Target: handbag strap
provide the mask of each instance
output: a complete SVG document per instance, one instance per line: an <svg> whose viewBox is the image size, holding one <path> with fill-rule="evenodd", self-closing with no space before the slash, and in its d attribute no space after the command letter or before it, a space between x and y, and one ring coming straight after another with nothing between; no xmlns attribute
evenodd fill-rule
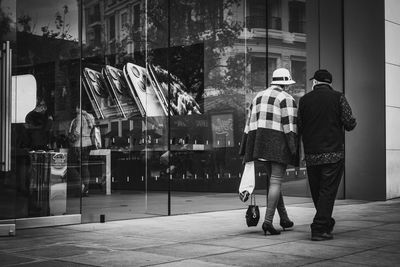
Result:
<svg viewBox="0 0 400 267"><path fill-rule="evenodd" d="M250 203L252 206L254 202L254 205L256 205L256 201L255 194L254 193L250 195L250 200L251 198Z"/></svg>

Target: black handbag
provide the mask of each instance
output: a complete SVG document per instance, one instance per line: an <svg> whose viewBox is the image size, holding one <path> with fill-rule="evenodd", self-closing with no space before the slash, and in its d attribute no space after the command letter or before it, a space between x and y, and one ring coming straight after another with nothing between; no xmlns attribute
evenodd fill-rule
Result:
<svg viewBox="0 0 400 267"><path fill-rule="evenodd" d="M260 213L259 208L256 204L255 195L253 194L252 193L250 197L251 201L246 212L246 222L248 227L257 226L258 223L260 218Z"/></svg>

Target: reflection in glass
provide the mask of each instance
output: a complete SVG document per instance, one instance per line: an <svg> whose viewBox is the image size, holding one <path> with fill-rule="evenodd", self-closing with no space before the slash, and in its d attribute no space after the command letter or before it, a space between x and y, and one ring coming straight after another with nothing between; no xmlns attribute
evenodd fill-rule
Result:
<svg viewBox="0 0 400 267"><path fill-rule="evenodd" d="M31 1L23 0L15 1L1 0L0 31L2 41L9 40L13 51L12 70L15 94L11 104L16 116L11 125L12 133L12 170L8 178L6 187L0 186L1 195L7 199L0 202L10 206L4 210L1 206L0 217L18 218L72 214L79 213L79 198L72 192L80 187L69 177L68 149L69 143L67 136L68 127L73 115L73 105L79 101L79 68L78 3L72 0L62 1L47 1L43 0ZM8 203L15 197L15 208ZM29 85L22 81L28 77Z"/></svg>
<svg viewBox="0 0 400 267"><path fill-rule="evenodd" d="M154 86L157 90L159 97L166 106L170 105L171 109L171 115L182 115L201 114L199 105L189 93L185 85L174 75L165 70L158 66L153 66L149 64L149 70L150 76ZM171 93L168 93L170 89Z"/></svg>
<svg viewBox="0 0 400 267"><path fill-rule="evenodd" d="M289 1L275 0L268 0L268 70L268 82L270 83L273 70L282 67L287 69L291 72L292 78L297 82L293 86L289 87L288 92L293 96L297 103L301 97L306 93L306 63L307 59L306 48L306 43L307 39L306 32L306 15L305 10L306 0L293 0ZM284 194L291 196L306 196L308 192L308 188L306 180L306 176L305 167L296 168L289 166L286 173L283 186Z"/></svg>
<svg viewBox="0 0 400 267"><path fill-rule="evenodd" d="M134 116L138 114L138 110L135 102L128 85L123 74L123 71L111 66L107 65L101 69L106 82L106 85L111 93L113 99L119 108L123 117L128 118Z"/></svg>
<svg viewBox="0 0 400 267"><path fill-rule="evenodd" d="M139 66L131 63L127 63L124 67L124 75L128 82L131 94L135 96L136 103L143 116L155 117L156 116L164 116L168 114L167 107L163 101L160 101L160 93L156 91L159 88L154 87L152 83L150 83L149 79L149 75L146 69ZM136 75L138 71L140 74Z"/></svg>

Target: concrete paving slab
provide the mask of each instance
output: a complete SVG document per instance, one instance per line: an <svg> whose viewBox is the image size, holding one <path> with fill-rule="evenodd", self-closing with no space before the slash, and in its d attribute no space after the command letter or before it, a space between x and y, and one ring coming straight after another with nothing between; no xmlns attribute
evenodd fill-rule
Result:
<svg viewBox="0 0 400 267"><path fill-rule="evenodd" d="M26 229L19 229L15 232L19 238L26 237L39 237L52 236L56 236L62 234L77 233L78 231L71 229L66 229L54 227L48 227L46 228Z"/></svg>
<svg viewBox="0 0 400 267"><path fill-rule="evenodd" d="M83 224L71 225L67 226L63 226L62 229L72 230L86 232L100 231L110 229L114 229L115 227L115 222L109 222L105 223L97 223Z"/></svg>
<svg viewBox="0 0 400 267"><path fill-rule="evenodd" d="M224 236L232 232L228 232L222 233L220 235L215 233L209 233L206 231L200 231L197 233L195 233L191 230L182 230L177 233L174 233L175 230L172 226L170 229L166 230L162 230L149 232L144 234L142 232L141 234L136 236L142 237L147 236L145 237L149 237L153 239L157 239L176 243L183 242L187 242L199 240L215 238L217 236ZM130 234L129 236L135 236L134 234Z"/></svg>
<svg viewBox="0 0 400 267"><path fill-rule="evenodd" d="M254 248L262 246L271 245L282 243L287 241L281 240L273 240L266 238L254 238L243 236L237 236L235 237L231 237L217 238L197 241L196 243L201 244L212 245L216 245L228 247L241 249L245 249Z"/></svg>
<svg viewBox="0 0 400 267"><path fill-rule="evenodd" d="M147 248L136 250L138 251L157 254L158 255L163 255L186 259L199 257L204 256L224 253L229 252L236 251L239 249L220 246L206 245L198 244L184 243L182 244L178 244L163 246Z"/></svg>
<svg viewBox="0 0 400 267"><path fill-rule="evenodd" d="M326 241L325 241L321 244L329 246L334 246L348 248L354 248L367 249L378 248L386 246L389 246L396 243L394 241L381 239L364 238L356 237L350 237L342 238L342 236L334 235L334 239ZM315 246L315 242L310 240L300 240L297 242L300 242L306 244L314 244Z"/></svg>
<svg viewBox="0 0 400 267"><path fill-rule="evenodd" d="M385 223L375 221L361 220L345 220L337 218L335 226L335 228L339 227L347 227L359 229L376 227L377 226L384 224Z"/></svg>
<svg viewBox="0 0 400 267"><path fill-rule="evenodd" d="M383 246L379 248L376 249L376 251L382 251L394 253L400 253L400 241L393 243L389 245Z"/></svg>
<svg viewBox="0 0 400 267"><path fill-rule="evenodd" d="M22 238L16 237L12 239L6 238L8 239L0 239L0 251L7 252L17 251L22 250L30 249L35 247L42 246L50 245L56 243L57 241L56 239L60 240L61 239L62 241L62 236L55 236L51 238L46 237L36 238Z"/></svg>
<svg viewBox="0 0 400 267"><path fill-rule="evenodd" d="M351 231L343 233L339 233L338 236L349 236L363 238L369 238L380 239L396 241L400 240L400 232L396 231L385 231L369 229L364 229L366 230L352 231Z"/></svg>
<svg viewBox="0 0 400 267"><path fill-rule="evenodd" d="M360 265L358 264L347 263L334 260L324 260L315 263L304 265L302 266L305 267L360 267Z"/></svg>
<svg viewBox="0 0 400 267"><path fill-rule="evenodd" d="M230 267L230 265L221 264L208 262L192 259L190 260L186 260L175 262L168 263L164 264L155 265L153 266L162 267L189 267L187 266L194 267Z"/></svg>
<svg viewBox="0 0 400 267"><path fill-rule="evenodd" d="M5 253L0 252L1 266L13 265L20 264L28 262L34 261L34 259L28 257L24 257L20 255Z"/></svg>
<svg viewBox="0 0 400 267"><path fill-rule="evenodd" d="M359 230L359 228L347 226L341 225L335 225L334 232L335 233L342 233L352 231ZM295 225L293 229L294 231L305 232L310 234L311 233L311 229L309 224L305 225Z"/></svg>
<svg viewBox="0 0 400 267"><path fill-rule="evenodd" d="M374 230L391 231L400 231L400 223L391 223L387 224L383 224L370 228Z"/></svg>
<svg viewBox="0 0 400 267"><path fill-rule="evenodd" d="M340 262L344 262L362 265L369 266L381 266L379 267L388 266L398 266L400 261L400 254L396 253L389 253L381 251L369 250L371 251L367 251L346 256L342 257L338 259Z"/></svg>
<svg viewBox="0 0 400 267"><path fill-rule="evenodd" d="M53 244L71 243L78 242L91 242L100 241L109 238L115 238L119 236L115 235L107 235L95 232L79 232L81 233L76 233L63 235L53 236L51 238L47 238L51 240Z"/></svg>
<svg viewBox="0 0 400 267"><path fill-rule="evenodd" d="M272 235L268 234L265 236L261 228L259 231L253 232L242 233L240 236L244 236L253 238L268 239L277 241L282 240L287 242L292 241L301 240L305 240L310 238L310 234L306 233L307 232L287 231L281 232L281 234L279 235Z"/></svg>
<svg viewBox="0 0 400 267"><path fill-rule="evenodd" d="M264 267L269 266L290 266L290 267L303 265L314 262L318 261L318 259L306 257L302 257L290 255L272 253L252 250L242 250L240 251L233 252L210 256L198 258L198 260L214 263L220 263L225 264L231 266L248 266L255 267L260 266Z"/></svg>
<svg viewBox="0 0 400 267"><path fill-rule="evenodd" d="M287 255L303 256L310 257L322 259L330 259L347 255L362 251L362 249L358 248L339 247L331 246L324 244L320 244L323 242L315 243L317 242L306 244L302 242L287 242L287 243L270 246L261 247L253 249L259 251L264 251L272 253L289 254Z"/></svg>
<svg viewBox="0 0 400 267"><path fill-rule="evenodd" d="M146 266L178 261L183 260L182 258L178 258L170 256L158 255L152 253L148 253L137 251L113 251L106 253L101 253L95 252L90 254L72 257L63 258L63 260L76 263L92 265L97 266L105 266L110 267L114 266L118 267L125 266L133 266L137 267L142 266Z"/></svg>
<svg viewBox="0 0 400 267"><path fill-rule="evenodd" d="M89 242L85 240L81 240L82 245L86 244L88 246L94 246L100 248L108 248L114 250L132 250L136 249L152 247L164 245L171 245L177 243L158 239L151 239L143 237L121 236L117 238L105 238L101 240L96 240Z"/></svg>
<svg viewBox="0 0 400 267"><path fill-rule="evenodd" d="M88 253L91 253L95 251L101 251L103 252L110 251L110 249L100 248L92 246L87 246L76 244L71 244L69 245L60 245L46 246L38 248L25 250L23 251L19 251L19 255L27 256L31 257L52 258L59 258L71 256L80 255Z"/></svg>
<svg viewBox="0 0 400 267"><path fill-rule="evenodd" d="M368 214L360 216L363 220L371 220L384 223L398 223L400 220L400 215L396 214L391 214L389 213L396 212L400 213L400 211L398 210L394 211L392 210L388 210L390 211L386 211L390 214L386 214L380 213L374 216Z"/></svg>
<svg viewBox="0 0 400 267"><path fill-rule="evenodd" d="M50 260L48 261L38 261L24 264L20 264L17 266L28 267L71 267L93 267L93 265L90 265L75 263L68 262L55 260Z"/></svg>

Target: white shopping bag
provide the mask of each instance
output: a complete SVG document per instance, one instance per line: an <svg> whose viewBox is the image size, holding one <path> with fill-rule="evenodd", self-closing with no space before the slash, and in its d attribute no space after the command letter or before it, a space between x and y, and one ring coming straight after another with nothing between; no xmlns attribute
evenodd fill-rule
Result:
<svg viewBox="0 0 400 267"><path fill-rule="evenodd" d="M255 186L255 172L254 161L249 161L251 162L246 162L245 166L241 180L239 188L239 193L243 193L241 192L248 191L250 195L253 191Z"/></svg>

